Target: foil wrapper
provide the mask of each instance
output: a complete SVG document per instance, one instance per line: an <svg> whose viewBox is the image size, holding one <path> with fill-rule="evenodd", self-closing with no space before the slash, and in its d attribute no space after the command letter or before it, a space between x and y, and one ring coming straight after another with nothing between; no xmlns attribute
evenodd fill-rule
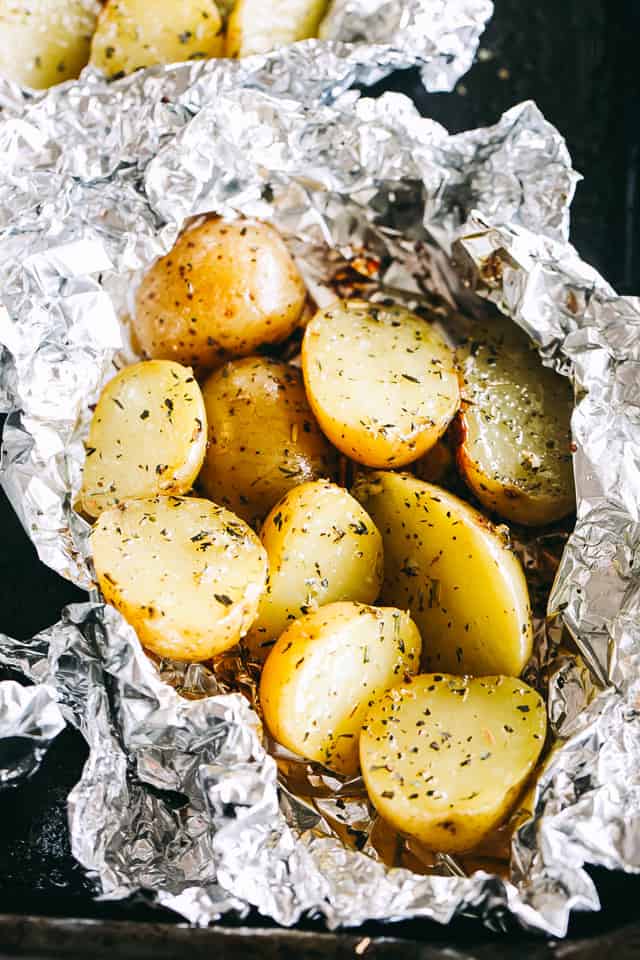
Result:
<svg viewBox="0 0 640 960"><path fill-rule="evenodd" d="M343 783L320 769L305 769L264 740L249 697L229 689L222 670L151 662L133 632L114 610L94 601L66 609L60 622L27 644L1 637L0 660L54 690L64 716L82 731L90 746L89 760L68 801L73 852L94 879L100 896L116 898L142 888L195 924L252 907L286 925L308 914L323 916L330 927L425 916L446 924L455 914L474 915L498 930L515 922L557 936L565 934L571 909L598 909L598 898L586 864L640 870L638 759L640 749L638 539L638 341L639 303L616 295L568 243L570 204L577 178L562 138L531 102L514 107L494 127L451 136L438 124L420 117L408 99L391 93L375 101L348 92L312 105L298 97L301 66L310 48L303 43L260 65L235 64L154 69L108 86L93 76L13 106L0 126L0 223L2 385L8 414L3 441L2 482L44 561L80 585L93 585L84 524L72 509L81 474L90 409L104 381L131 356L125 320L140 272L170 248L186 219L208 212L259 217L274 223L287 241L318 304L343 291L425 305L444 322L483 312L490 300L532 336L544 361L575 380L578 400L573 418L578 509L574 532L550 531L516 545L531 575L552 577L556 552L563 555L549 602L538 621L536 655L527 675L546 691L554 742L525 811L517 811L508 869L494 873L492 850L478 863L407 850L389 867L358 783Z"/></svg>
<svg viewBox="0 0 640 960"><path fill-rule="evenodd" d="M0 789L17 786L36 772L50 744L66 725L52 688L43 684L25 687L12 680L0 681Z"/></svg>

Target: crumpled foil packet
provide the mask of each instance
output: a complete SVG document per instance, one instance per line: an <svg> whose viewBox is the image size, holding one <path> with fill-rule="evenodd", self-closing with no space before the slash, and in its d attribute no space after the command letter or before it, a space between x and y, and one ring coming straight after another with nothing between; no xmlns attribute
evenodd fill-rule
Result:
<svg viewBox="0 0 640 960"><path fill-rule="evenodd" d="M442 315L487 309L473 289L513 317L537 342L544 360L576 379L579 401L573 419L579 513L549 603L548 629L540 631L535 674L546 687L555 745L539 776L529 816L513 836L509 876L499 876L441 856L423 873L385 865L372 848L339 840L329 797L324 809L278 784L276 761L263 744L256 715L243 695L229 691L205 669L153 664L117 612L96 602L69 607L61 622L26 644L1 637L0 660L55 689L64 716L80 728L90 745L90 757L69 801L72 849L105 897L121 897L141 887L195 924L253 907L286 925L309 913L323 916L331 927L422 916L445 923L457 914L474 915L496 929L517 922L557 936L565 933L571 909L598 909L598 897L585 863L640 870L638 760L640 748L638 542L638 302L618 297L568 244L569 206L577 179L562 138L530 102L511 109L494 127L451 136L438 124L419 116L407 98L390 93L375 101L350 93L309 108L288 84L305 55L299 45L282 54L282 69L239 65L154 69L110 86L90 77L13 108L0 127L0 223L2 385L9 413L4 433L2 482L44 561L77 584L92 585L85 526L70 507L79 487L90 406L115 365L130 358L124 319L139 274L171 246L186 218L210 211L259 217L274 223L289 243L315 299L322 304L350 285L362 295L422 303ZM369 815L347 796L345 836ZM521 548L531 559L546 546Z"/></svg>
<svg viewBox="0 0 640 960"><path fill-rule="evenodd" d="M65 721L57 702L54 690L43 684L36 686L23 686L12 680L0 681L0 789L17 786L36 772L50 744L65 726Z"/></svg>

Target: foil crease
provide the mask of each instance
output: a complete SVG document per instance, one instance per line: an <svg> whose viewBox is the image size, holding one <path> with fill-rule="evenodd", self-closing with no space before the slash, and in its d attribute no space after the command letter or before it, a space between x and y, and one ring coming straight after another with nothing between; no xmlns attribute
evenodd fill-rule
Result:
<svg viewBox="0 0 640 960"><path fill-rule="evenodd" d="M155 69L108 86L92 75L15 107L0 125L0 224L2 384L9 412L3 442L2 482L44 561L79 584L92 585L85 526L71 509L80 479L90 407L103 383L129 355L124 320L137 278L155 257L169 249L186 218L206 212L259 216L276 224L292 249L317 302L327 302L338 289L426 304L446 321L459 310L473 317L489 299L533 336L544 360L575 380L578 399L573 419L579 519L564 550L531 671L547 691L555 742L531 798L531 814L513 836L509 877L465 869L451 858L437 857L426 875L382 863L368 844L361 851L337 838L331 797L313 805L278 782L278 768L248 700L203 669L190 671L146 658L135 635L114 610L94 601L66 608L61 622L27 643L0 638L0 660L54 690L65 719L79 727L90 745L89 760L69 799L72 846L102 896L117 897L142 888L195 924L252 907L286 925L311 912L333 927L422 916L445 923L458 914L472 915L501 930L513 922L557 936L565 933L571 909L598 909L597 893L584 866L591 863L638 871L638 589L638 302L618 297L569 245L569 206L577 179L561 136L530 102L514 107L491 128L450 136L440 125L420 117L406 97L389 94L375 101L347 93L309 105L296 95L300 69L313 45L299 44L267 62ZM350 802L346 825L356 830L369 813ZM553 534L534 548L544 555L557 540Z"/></svg>
<svg viewBox="0 0 640 960"><path fill-rule="evenodd" d="M18 786L37 771L51 743L66 725L57 701L54 689L46 685L30 686L25 687L12 680L0 681L0 789Z"/></svg>

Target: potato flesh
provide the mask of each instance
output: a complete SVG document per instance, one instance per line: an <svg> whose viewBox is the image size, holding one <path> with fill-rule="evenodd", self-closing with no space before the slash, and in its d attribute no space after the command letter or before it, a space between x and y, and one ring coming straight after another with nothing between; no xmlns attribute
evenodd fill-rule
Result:
<svg viewBox="0 0 640 960"><path fill-rule="evenodd" d="M209 443L200 479L201 486L211 499L228 507L250 523L262 519L286 492L301 483L319 477L331 477L337 468L334 452L319 429L307 402L300 370L289 364L253 357L231 362L211 375L202 387L209 427Z"/></svg>
<svg viewBox="0 0 640 960"><path fill-rule="evenodd" d="M293 620L320 606L339 601L375 602L380 591L383 575L382 541L379 531L359 503L345 490L327 481L316 481L300 485L291 491L272 509L261 530L261 539L269 558L269 576L267 589L261 601L258 617L245 641L253 657L263 659L275 641Z"/></svg>
<svg viewBox="0 0 640 960"><path fill-rule="evenodd" d="M144 353L149 357L172 359L204 370L218 367L229 358L249 355L262 345L277 343L287 338L296 328L305 304L306 292L303 281L281 237L269 226L253 220L226 221L212 218L184 232L170 253L156 262L145 276L137 292L134 331Z"/></svg>
<svg viewBox="0 0 640 960"><path fill-rule="evenodd" d="M571 449L570 419L572 408L572 392L568 381L542 365L528 338L510 320L496 318L480 326L474 326L473 335L458 352L464 375L464 391L467 401L460 416L461 441L457 456L459 466L468 484L483 505L510 521L528 525L552 523L574 510L575 502Z"/></svg>
<svg viewBox="0 0 640 960"><path fill-rule="evenodd" d="M202 499L171 497L126 501L117 507L102 513L91 535L92 554L99 586L107 602L116 607L136 630L143 645L158 655L184 661L205 660L235 645L254 621L266 580L267 555L255 534L238 518L223 508Z"/></svg>
<svg viewBox="0 0 640 960"><path fill-rule="evenodd" d="M521 681L502 676L471 679L430 673L388 691L369 711L361 734L360 747L361 768L369 795L378 812L400 831L441 852L457 853L472 849L505 818L535 766L544 743L546 731L546 713L541 696Z"/></svg>
<svg viewBox="0 0 640 960"><path fill-rule="evenodd" d="M532 630L528 591L520 563L503 539L480 513L447 491L407 475L378 472L359 482L354 492L382 533L385 561L385 579L381 595L382 601L409 610L421 631L424 645L423 669L479 676L497 674L519 676L532 652Z"/></svg>
<svg viewBox="0 0 640 960"><path fill-rule="evenodd" d="M305 39L317 36L320 23L327 10L328 0L274 0L267 4L262 0L237 0L228 22L226 42L226 56L239 57L255 54L264 54L283 46Z"/></svg>
<svg viewBox="0 0 640 960"><path fill-rule="evenodd" d="M452 352L432 326L421 318L400 307L389 307L357 301L339 301L315 316L306 329L302 351L305 382L311 406L322 429L336 447L352 459L370 467L398 467L416 460L432 447L444 432L459 406L459 387Z"/></svg>
<svg viewBox="0 0 640 960"><path fill-rule="evenodd" d="M131 73L140 68L158 64L166 64L194 59L204 59L223 55L222 19L214 0L109 0L100 15L91 48L91 63L109 76Z"/></svg>
<svg viewBox="0 0 640 960"><path fill-rule="evenodd" d="M0 74L22 85L38 89L46 88L71 78L77 78L89 59L91 40L100 6L97 0L0 0Z"/></svg>
<svg viewBox="0 0 640 960"><path fill-rule="evenodd" d="M80 506L92 518L125 499L150 497L158 494L182 494L190 489L202 465L206 447L206 415L201 391L190 369L169 361L140 362L123 369L104 388L94 412L87 441Z"/></svg>
<svg viewBox="0 0 640 960"><path fill-rule="evenodd" d="M372 702L390 686L418 669L421 645L419 632L407 614L395 609L373 607L352 603L335 603L323 607L294 622L279 639L266 660L260 684L260 699L266 723L274 738L289 749L310 760L317 761L342 774L354 775L358 768L358 738L363 719Z"/></svg>

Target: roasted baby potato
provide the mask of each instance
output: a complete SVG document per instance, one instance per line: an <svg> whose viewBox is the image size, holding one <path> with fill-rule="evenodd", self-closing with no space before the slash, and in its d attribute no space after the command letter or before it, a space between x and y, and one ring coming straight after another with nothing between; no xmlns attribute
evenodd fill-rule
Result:
<svg viewBox="0 0 640 960"><path fill-rule="evenodd" d="M206 500L171 496L126 501L102 513L91 534L92 555L98 582L106 601L115 606L136 630L142 644L157 655L183 661L203 661L226 650L238 643L255 618L268 573L266 552L251 529L232 513Z"/></svg>
<svg viewBox="0 0 640 960"><path fill-rule="evenodd" d="M432 849L447 853L470 851L507 816L538 760L546 735L546 713L541 696L521 681L501 676L474 679L440 674L421 675L387 691L368 711L360 738L360 764L369 796L379 813L401 832L415 838Z"/></svg>
<svg viewBox="0 0 640 960"><path fill-rule="evenodd" d="M408 615L400 610L344 602L327 605L293 622L279 639L266 660L260 683L260 699L266 723L275 740L307 759L319 762L342 775L354 775L358 768L358 739L363 718L369 706L392 684L417 671L420 658L421 642L418 630Z"/></svg>
<svg viewBox="0 0 640 960"><path fill-rule="evenodd" d="M258 357L253 357L231 362L208 378L202 387L209 427L209 443L200 479L201 486L210 498L229 507L240 516L252 522L263 518L280 498L294 486L317 477L332 477L337 467L334 452L318 427L307 403L300 370L294 366Z"/></svg>
<svg viewBox="0 0 640 960"><path fill-rule="evenodd" d="M0 74L22 85L37 89L46 88L78 76L89 60L91 39L101 5L95 0L0 0Z"/></svg>
<svg viewBox="0 0 640 960"><path fill-rule="evenodd" d="M224 47L222 19L215 0L108 0L99 17L91 48L91 63L111 76L131 73L140 68L158 64L166 64L195 59L206 59L223 55Z"/></svg>
<svg viewBox="0 0 640 960"><path fill-rule="evenodd" d="M361 505L344 489L326 480L303 483L287 493L271 511L261 530L261 538L269 559L269 578L258 616L245 641L254 658L263 659L275 641L292 621L318 607L337 601L357 601L370 604L379 596L383 575L382 543L380 533Z"/></svg>
<svg viewBox="0 0 640 960"><path fill-rule="evenodd" d="M235 57L267 53L280 47L298 41L317 36L319 25L327 10L328 0L272 0L267 4L262 0L237 0L228 22L226 42L226 56Z"/></svg>
<svg viewBox="0 0 640 960"><path fill-rule="evenodd" d="M203 462L206 446L206 415L201 391L190 369L170 361L139 362L123 369L105 386L94 412L86 445L86 457L80 501L81 509L92 518L125 499L150 497L159 494L182 494L190 490Z"/></svg>
<svg viewBox="0 0 640 960"><path fill-rule="evenodd" d="M371 516L382 534L385 564L385 578L381 596L383 602L409 610L421 631L425 647L423 662L425 670L440 670L458 674L485 675L502 674L518 676L532 653L532 627L528 592L521 565L504 538L483 515L449 492L411 476L386 472L377 472L360 479L353 492Z"/></svg>
<svg viewBox="0 0 640 960"><path fill-rule="evenodd" d="M310 403L320 426L335 446L353 460L371 467L398 467L416 460L432 447L448 426L459 406L459 386L452 351L428 322L403 308L352 300L338 301L328 308L318 312L306 328L302 352L305 383Z"/></svg>
<svg viewBox="0 0 640 960"><path fill-rule="evenodd" d="M532 526L551 523L564 517L575 508L575 496L572 466L570 420L573 402L569 381L542 365L537 353L526 336L512 321L497 317L473 328L473 336L458 351L463 372L465 401L459 417L458 465L469 487L485 507L512 522Z"/></svg>
<svg viewBox="0 0 640 960"><path fill-rule="evenodd" d="M137 292L134 331L142 349L148 357L172 359L201 368L214 368L229 358L249 355L262 345L276 343L287 338L296 327L305 304L306 293L303 281L281 237L268 225L252 220L227 221L210 219L183 233L170 253L156 262L144 278Z"/></svg>

